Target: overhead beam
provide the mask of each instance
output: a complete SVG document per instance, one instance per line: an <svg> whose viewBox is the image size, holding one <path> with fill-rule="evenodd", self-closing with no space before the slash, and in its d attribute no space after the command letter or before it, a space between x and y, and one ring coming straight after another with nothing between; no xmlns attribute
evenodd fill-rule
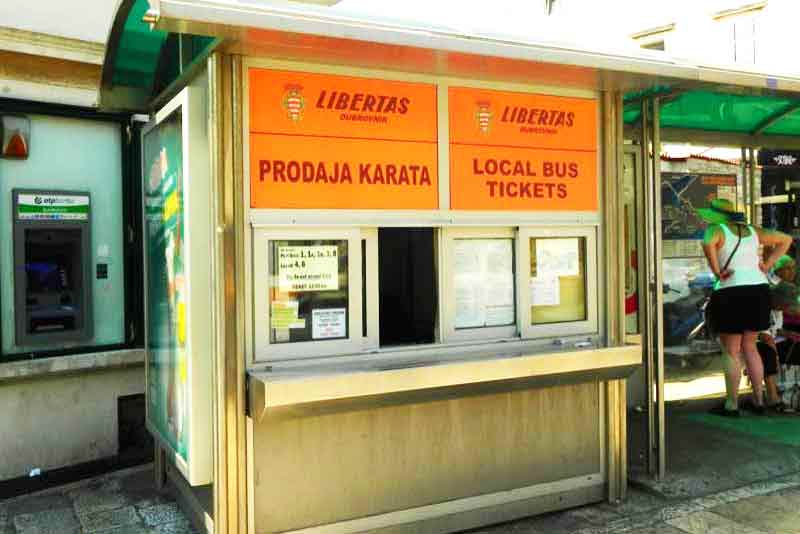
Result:
<svg viewBox="0 0 800 534"><path fill-rule="evenodd" d="M800 149L800 136L776 135L753 135L746 133L724 132L710 131L694 129L661 127L661 142L682 143L690 143L705 146L725 146L738 148L742 147L788 149ZM625 127L625 139L638 139L641 126L637 125L629 125Z"/></svg>
<svg viewBox="0 0 800 534"><path fill-rule="evenodd" d="M761 134L770 127L791 114L800 109L800 101L796 101L779 111L769 116L763 120L755 127L751 133L753 135L759 135Z"/></svg>

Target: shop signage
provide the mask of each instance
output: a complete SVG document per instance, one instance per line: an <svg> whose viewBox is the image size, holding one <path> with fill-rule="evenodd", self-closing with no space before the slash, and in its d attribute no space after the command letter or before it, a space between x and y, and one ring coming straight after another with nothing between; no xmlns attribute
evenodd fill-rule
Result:
<svg viewBox="0 0 800 534"><path fill-rule="evenodd" d="M20 194L17 203L17 217L21 220L71 220L84 221L88 220L90 199L89 195L58 195L36 194Z"/></svg>
<svg viewBox="0 0 800 534"><path fill-rule="evenodd" d="M451 208L456 209L479 210L544 210L597 211L597 105L595 100L453 87L449 92Z"/></svg>
<svg viewBox="0 0 800 534"><path fill-rule="evenodd" d="M251 69L249 73L249 103L251 208L436 209L438 204L436 87L432 85L309 73Z"/></svg>
<svg viewBox="0 0 800 534"><path fill-rule="evenodd" d="M300 292L338 290L339 286L338 274L339 270L338 252L336 246L287 246L278 248L278 280L279 290L283 292Z"/></svg>
<svg viewBox="0 0 800 534"><path fill-rule="evenodd" d="M758 151L758 164L763 167L793 167L795 168L800 167L800 151L792 150L771 150L763 149Z"/></svg>

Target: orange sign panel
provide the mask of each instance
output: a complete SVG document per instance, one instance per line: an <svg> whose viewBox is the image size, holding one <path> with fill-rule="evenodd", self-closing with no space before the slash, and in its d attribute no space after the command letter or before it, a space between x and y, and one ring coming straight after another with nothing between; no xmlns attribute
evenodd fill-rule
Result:
<svg viewBox="0 0 800 534"><path fill-rule="evenodd" d="M368 142L356 139L318 138L300 141L305 145L299 147L297 138L278 135L251 135L251 154L259 155L251 158L251 203L252 207L333 209L338 208L363 209L434 209L438 208L437 153L425 144L410 142L377 140Z"/></svg>
<svg viewBox="0 0 800 534"><path fill-rule="evenodd" d="M449 88L451 208L455 209L484 210L597 211L597 104L595 100L464 88Z"/></svg>
<svg viewBox="0 0 800 534"><path fill-rule="evenodd" d="M255 208L433 209L438 208L437 129L436 87L432 85L309 73L252 69L249 73L251 206Z"/></svg>

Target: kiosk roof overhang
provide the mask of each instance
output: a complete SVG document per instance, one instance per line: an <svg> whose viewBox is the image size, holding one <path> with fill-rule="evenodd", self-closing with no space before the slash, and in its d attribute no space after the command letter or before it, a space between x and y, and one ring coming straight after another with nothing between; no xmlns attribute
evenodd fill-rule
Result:
<svg viewBox="0 0 800 534"><path fill-rule="evenodd" d="M641 100L656 96L663 98L661 126L666 129L664 139L675 137L691 141L711 138L726 144L757 146L788 146L800 132L800 78L786 75L773 75L735 66L692 63L656 51L568 44L491 31L464 32L456 28L372 17L343 16L325 7L301 5L293 9L268 2L222 0L123 0L112 30L104 70L100 104L109 107L138 107L140 111L148 109L140 88L138 93L125 86L124 69L135 61L126 61L125 40L128 33L150 42L152 48L163 47L169 35L213 36L228 52L302 61L537 84L547 84L594 90L619 90L627 92L625 120L628 125L636 124ZM150 55L145 63L155 69L160 63ZM144 73L133 80L151 79Z"/></svg>

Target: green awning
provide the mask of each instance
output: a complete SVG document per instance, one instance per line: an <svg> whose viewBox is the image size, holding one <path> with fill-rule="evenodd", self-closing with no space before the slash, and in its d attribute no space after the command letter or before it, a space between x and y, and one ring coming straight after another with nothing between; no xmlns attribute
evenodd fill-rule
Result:
<svg viewBox="0 0 800 534"><path fill-rule="evenodd" d="M154 98L179 78L189 65L208 54L218 40L211 37L183 34L174 34L153 29L143 20L149 7L148 0L123 0L117 12L110 31L103 67L100 95L100 108L139 112L148 110Z"/></svg>
<svg viewBox="0 0 800 534"><path fill-rule="evenodd" d="M660 108L660 127L711 132L767 136L800 136L800 99L794 99L779 95L758 95L738 94L705 90L673 90L665 91L661 86L657 90L626 95L623 119L626 124L634 124L640 120L641 110L641 99L659 95L663 99Z"/></svg>

